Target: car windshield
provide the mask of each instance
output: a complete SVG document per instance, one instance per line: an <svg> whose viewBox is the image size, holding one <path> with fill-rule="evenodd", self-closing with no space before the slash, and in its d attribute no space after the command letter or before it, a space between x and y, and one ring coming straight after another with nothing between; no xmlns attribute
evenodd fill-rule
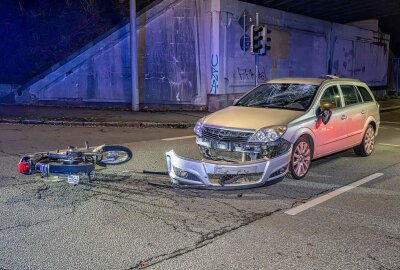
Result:
<svg viewBox="0 0 400 270"><path fill-rule="evenodd" d="M288 83L270 83L268 84L264 84L259 86L250 92L237 102L236 106L255 107L259 107L274 108L296 110L306 111L310 106L318 88L318 85Z"/></svg>

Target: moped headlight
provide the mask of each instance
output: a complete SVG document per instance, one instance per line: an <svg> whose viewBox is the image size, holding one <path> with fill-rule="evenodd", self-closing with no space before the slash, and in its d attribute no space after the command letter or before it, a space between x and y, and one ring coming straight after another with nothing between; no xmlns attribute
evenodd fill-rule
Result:
<svg viewBox="0 0 400 270"><path fill-rule="evenodd" d="M268 127L262 128L257 131L249 138L249 142L272 142L278 140L284 134L286 130L286 126L271 126L273 127Z"/></svg>
<svg viewBox="0 0 400 270"><path fill-rule="evenodd" d="M194 132L197 136L201 137L202 136L203 122L204 118L201 118L201 119L197 121L194 128Z"/></svg>

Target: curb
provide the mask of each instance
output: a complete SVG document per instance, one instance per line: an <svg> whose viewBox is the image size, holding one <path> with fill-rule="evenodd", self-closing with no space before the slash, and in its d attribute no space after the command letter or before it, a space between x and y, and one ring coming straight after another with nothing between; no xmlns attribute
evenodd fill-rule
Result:
<svg viewBox="0 0 400 270"><path fill-rule="evenodd" d="M183 129L195 127L193 123L186 123L182 122L174 123L147 122L113 122L91 121L70 121L48 120L33 120L27 119L21 120L2 118L0 118L0 123L18 124L33 125L47 125L64 126L87 127L124 127L147 128L166 128ZM380 112L387 112L395 110L400 109L400 106L390 106L392 107L380 108Z"/></svg>
<svg viewBox="0 0 400 270"><path fill-rule="evenodd" d="M105 127L125 127L148 128L167 128L182 129L194 127L194 124L190 123L170 123L148 122L102 122L98 121L94 122L70 121L56 121L34 120L30 120L28 119L24 120L6 119L0 118L0 123L20 124L31 125L54 125L59 126L92 127L98 126Z"/></svg>

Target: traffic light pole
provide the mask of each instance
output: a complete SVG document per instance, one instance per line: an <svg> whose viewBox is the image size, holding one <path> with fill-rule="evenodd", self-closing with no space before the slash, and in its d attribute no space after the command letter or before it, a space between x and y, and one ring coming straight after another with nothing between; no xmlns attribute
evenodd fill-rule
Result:
<svg viewBox="0 0 400 270"><path fill-rule="evenodd" d="M255 85L257 88L258 84L258 80L259 66L259 54L257 54L259 53L255 54ZM256 16L256 27L260 26L259 25L259 14L257 11Z"/></svg>

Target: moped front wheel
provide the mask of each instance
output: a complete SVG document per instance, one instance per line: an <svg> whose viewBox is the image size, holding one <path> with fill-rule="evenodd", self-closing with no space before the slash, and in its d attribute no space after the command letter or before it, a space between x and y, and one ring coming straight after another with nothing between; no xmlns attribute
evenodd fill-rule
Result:
<svg viewBox="0 0 400 270"><path fill-rule="evenodd" d="M128 148L123 146L117 145L105 145L100 149L98 153L101 154L101 160L96 163L101 166L112 165L116 165L121 164L127 162L131 159L133 155L132 151Z"/></svg>

